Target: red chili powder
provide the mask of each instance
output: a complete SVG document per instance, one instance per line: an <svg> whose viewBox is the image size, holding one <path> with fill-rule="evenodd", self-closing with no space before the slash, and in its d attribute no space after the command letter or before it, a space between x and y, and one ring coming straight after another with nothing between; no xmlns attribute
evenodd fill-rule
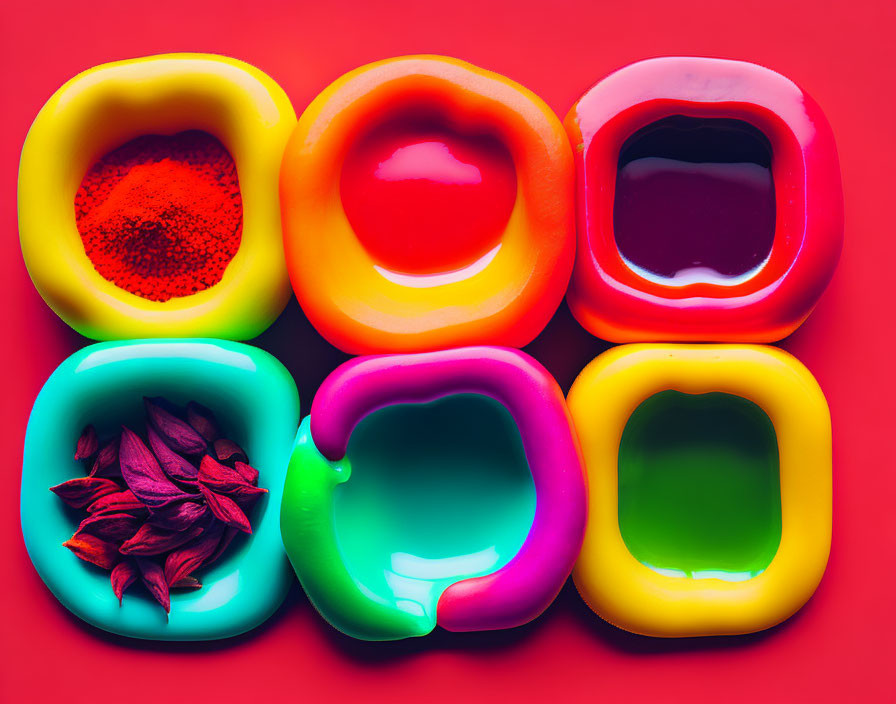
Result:
<svg viewBox="0 0 896 704"><path fill-rule="evenodd" d="M242 204L235 164L229 153L215 137L201 131L188 131L172 136L149 135L138 138L105 155L87 172L75 197L76 221L86 253L97 271L106 279L134 294L150 300L163 301L196 293L217 284L240 245L242 226Z"/></svg>

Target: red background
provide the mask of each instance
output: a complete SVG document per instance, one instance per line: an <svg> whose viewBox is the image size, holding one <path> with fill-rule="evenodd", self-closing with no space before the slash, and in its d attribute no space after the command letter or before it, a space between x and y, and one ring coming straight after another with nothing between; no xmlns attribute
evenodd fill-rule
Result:
<svg viewBox="0 0 896 704"><path fill-rule="evenodd" d="M482 0L377 3L361 0L297 3L164 0L117 2L4 2L0 14L0 78L3 94L0 116L0 279L7 339L3 349L2 436L7 482L0 498L0 701L102 701L287 701L325 696L328 701L534 699L702 700L712 695L728 700L891 700L894 616L894 497L892 407L894 393L892 284L895 249L892 224L896 42L896 5L891 0L688 2L486 2ZM276 616L250 634L223 642L180 644L134 642L104 634L79 622L56 602L30 565L20 536L18 489L22 442L29 409L43 381L66 356L85 343L47 308L29 282L18 247L14 196L18 156L29 124L49 95L73 74L102 62L168 51L213 51L244 59L269 73L288 93L299 113L328 82L357 65L394 55L428 52L457 56L516 79L542 96L561 117L582 92L613 69L646 56L688 54L746 59L765 65L793 78L821 104L834 128L841 157L846 203L846 244L837 274L809 322L782 344L811 368L828 396L834 423L834 530L831 560L819 590L801 612L779 627L751 636L663 641L631 635L604 624L585 607L569 584L544 617L516 631L473 634L436 633L424 639L390 643L357 643L326 626L297 586ZM343 356L316 337L293 300L285 315L258 342L281 358L296 376L306 413L316 385ZM549 365L565 390L585 363L607 346L576 327L565 307L529 350Z"/></svg>

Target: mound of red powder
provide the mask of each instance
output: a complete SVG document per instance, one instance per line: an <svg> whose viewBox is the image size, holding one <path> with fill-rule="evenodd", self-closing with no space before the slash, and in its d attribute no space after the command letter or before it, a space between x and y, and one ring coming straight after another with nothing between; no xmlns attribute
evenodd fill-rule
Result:
<svg viewBox="0 0 896 704"><path fill-rule="evenodd" d="M240 245L242 226L242 205L236 168L231 156L218 140L204 132L188 131L170 137L157 135L140 137L105 155L86 174L75 197L76 222L88 257L101 275L121 288L149 300L162 301L190 295L218 284Z"/></svg>

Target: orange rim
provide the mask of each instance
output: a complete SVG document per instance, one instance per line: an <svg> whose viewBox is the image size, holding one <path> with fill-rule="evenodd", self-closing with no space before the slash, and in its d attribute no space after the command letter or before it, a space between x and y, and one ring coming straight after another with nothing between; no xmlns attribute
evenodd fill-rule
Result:
<svg viewBox="0 0 896 704"><path fill-rule="evenodd" d="M574 174L571 150L560 121L537 96L509 79L458 60L433 55L391 59L363 66L339 78L316 98L301 117L286 149L280 181L287 266L298 299L310 321L331 343L351 353L409 352L473 344L525 345L541 331L561 301L571 272L575 247L573 201ZM434 111L457 131L486 131L499 138L511 153L517 177L517 198L498 247L469 266L459 270L422 276L391 275L366 251L351 228L342 206L339 187L342 167L349 150L371 123L420 105Z"/></svg>

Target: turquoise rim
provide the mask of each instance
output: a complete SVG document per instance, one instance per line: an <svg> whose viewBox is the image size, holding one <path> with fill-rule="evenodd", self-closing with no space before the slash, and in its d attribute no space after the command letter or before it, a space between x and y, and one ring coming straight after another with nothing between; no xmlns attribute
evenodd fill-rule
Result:
<svg viewBox="0 0 896 704"><path fill-rule="evenodd" d="M137 340L96 344L74 353L53 372L36 399L26 432L21 495L21 520L26 549L41 578L64 607L83 620L106 631L135 638L159 640L213 640L239 635L265 622L283 602L292 580L292 572L280 538L279 515L283 485L300 415L298 392L290 373L271 354L245 344L215 340L186 339L182 340ZM72 456L77 436L86 423L94 423L101 434L142 418L141 396L162 395L179 404L193 399L213 409L229 436L243 446L260 475L259 484L270 491L252 511L253 535L236 539L220 561L201 573L203 588L192 593L180 592L172 595L170 617L138 589L126 594L121 608L110 587L109 573L79 560L61 545L75 530L80 512L69 509L48 488L85 472Z"/></svg>

